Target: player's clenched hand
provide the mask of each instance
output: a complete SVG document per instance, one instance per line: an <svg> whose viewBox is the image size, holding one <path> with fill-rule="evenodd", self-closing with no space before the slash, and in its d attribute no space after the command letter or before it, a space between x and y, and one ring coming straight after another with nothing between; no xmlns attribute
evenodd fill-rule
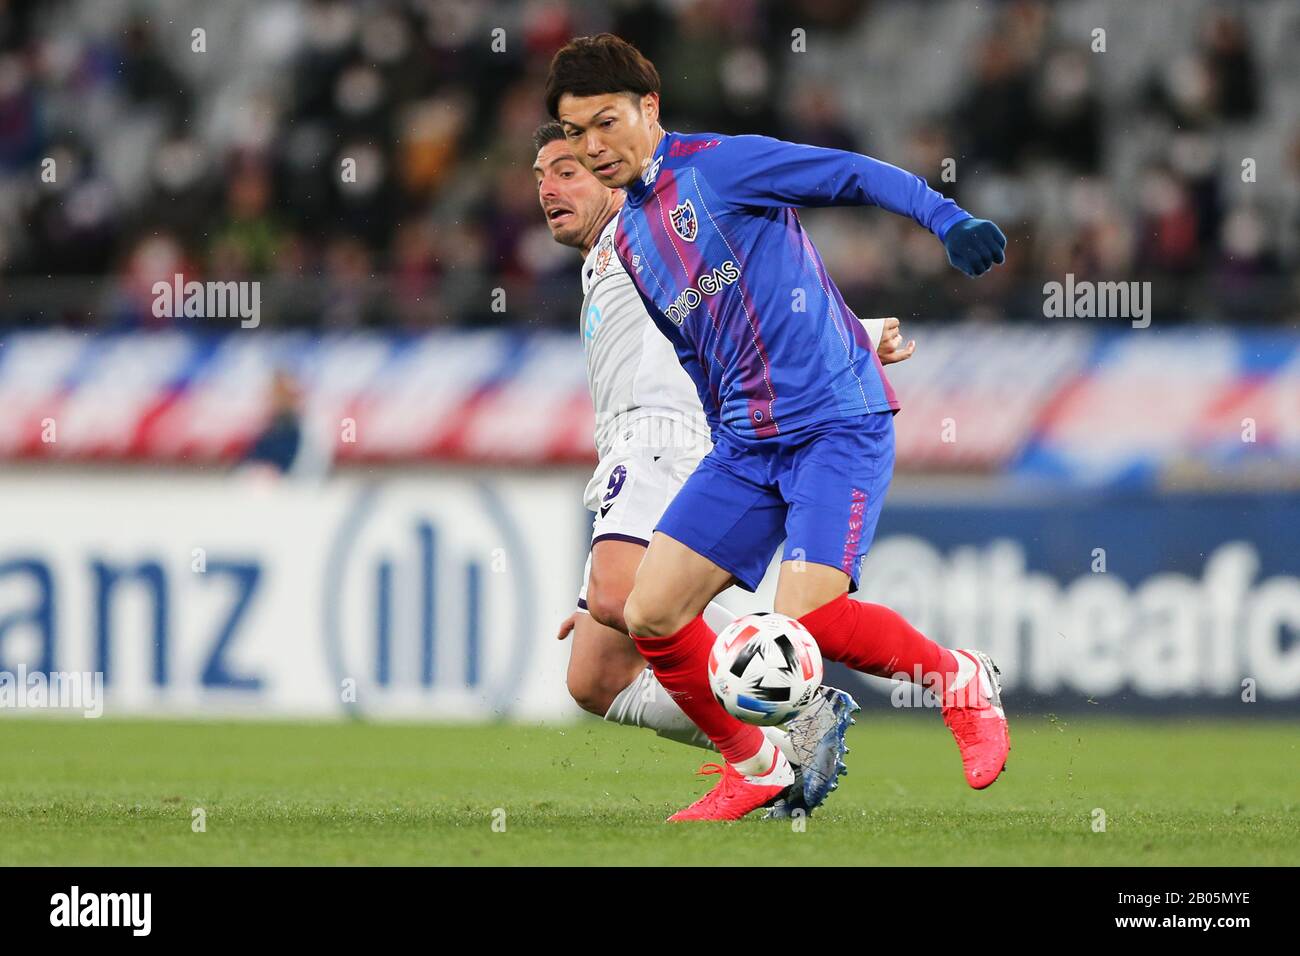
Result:
<svg viewBox="0 0 1300 956"><path fill-rule="evenodd" d="M904 347L900 326L900 320L895 317L885 318L877 351L881 364L889 364L903 361L911 357L916 347L915 341L910 339Z"/></svg>
<svg viewBox="0 0 1300 956"><path fill-rule="evenodd" d="M943 241L950 264L971 277L977 277L990 269L993 264L1002 264L1005 260L1006 237L992 221L971 218L959 222L948 231Z"/></svg>
<svg viewBox="0 0 1300 956"><path fill-rule="evenodd" d="M563 621L557 634L557 640L565 640L574 629L576 625L577 615L582 612L576 611Z"/></svg>

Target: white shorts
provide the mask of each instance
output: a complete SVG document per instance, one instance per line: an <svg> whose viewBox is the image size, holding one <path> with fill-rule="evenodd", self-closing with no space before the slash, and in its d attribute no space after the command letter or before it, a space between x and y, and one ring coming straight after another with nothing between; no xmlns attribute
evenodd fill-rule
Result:
<svg viewBox="0 0 1300 956"><path fill-rule="evenodd" d="M592 545L602 540L618 540L647 545L661 516L680 488L712 446L708 436L682 427L669 419L651 416L633 423L600 461L584 493L584 505L595 514L592 532ZM589 551L577 606L584 611L592 559Z"/></svg>

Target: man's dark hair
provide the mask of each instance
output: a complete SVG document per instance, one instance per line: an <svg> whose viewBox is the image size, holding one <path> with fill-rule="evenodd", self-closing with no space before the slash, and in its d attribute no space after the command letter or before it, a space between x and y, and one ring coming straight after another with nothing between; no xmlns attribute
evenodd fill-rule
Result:
<svg viewBox="0 0 1300 956"><path fill-rule="evenodd" d="M552 142L566 139L565 131L559 123L554 121L549 121L539 126L533 133L532 141L534 153L539 152L543 147Z"/></svg>
<svg viewBox="0 0 1300 956"><path fill-rule="evenodd" d="M546 88L546 106L550 117L558 119L558 102L565 93L581 97L612 93L627 93L639 98L647 93L660 93L660 78L653 64L630 43L612 34L603 33L596 36L576 38L556 53L551 61Z"/></svg>

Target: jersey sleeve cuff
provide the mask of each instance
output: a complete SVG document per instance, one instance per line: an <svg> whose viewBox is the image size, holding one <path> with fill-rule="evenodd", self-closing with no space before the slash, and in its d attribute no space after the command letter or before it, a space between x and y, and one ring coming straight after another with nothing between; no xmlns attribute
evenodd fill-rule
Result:
<svg viewBox="0 0 1300 956"><path fill-rule="evenodd" d="M947 233L958 223L967 219L973 218L969 213L959 207L954 206L935 226L933 230L942 243L946 238Z"/></svg>

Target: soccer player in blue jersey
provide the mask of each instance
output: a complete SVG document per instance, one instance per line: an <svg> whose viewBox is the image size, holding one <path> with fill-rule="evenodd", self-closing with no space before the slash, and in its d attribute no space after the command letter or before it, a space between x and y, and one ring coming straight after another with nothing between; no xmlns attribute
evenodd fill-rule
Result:
<svg viewBox="0 0 1300 956"><path fill-rule="evenodd" d="M879 516L893 469L895 397L867 335L834 286L794 207L870 204L913 219L941 240L954 267L976 277L1004 259L1005 238L995 224L974 218L907 171L855 153L785 143L768 137L669 133L659 124L660 80L652 64L621 38L606 34L575 39L554 56L546 85L547 111L562 124L573 152L602 184L627 191L614 246L656 326L667 336L700 395L715 445L661 516L623 611L628 629L662 684L726 758L717 787L670 820L732 820L779 798L794 777L788 762L759 729L729 716L710 693L705 664L715 636L701 615L714 596L733 583L755 590L774 547L786 540L774 610L799 619L816 638L825 657L874 675L912 679L934 689L959 748L967 781L978 790L992 783L1005 766L1009 737L993 663L979 651L949 650L925 637L889 608L848 599Z"/></svg>

